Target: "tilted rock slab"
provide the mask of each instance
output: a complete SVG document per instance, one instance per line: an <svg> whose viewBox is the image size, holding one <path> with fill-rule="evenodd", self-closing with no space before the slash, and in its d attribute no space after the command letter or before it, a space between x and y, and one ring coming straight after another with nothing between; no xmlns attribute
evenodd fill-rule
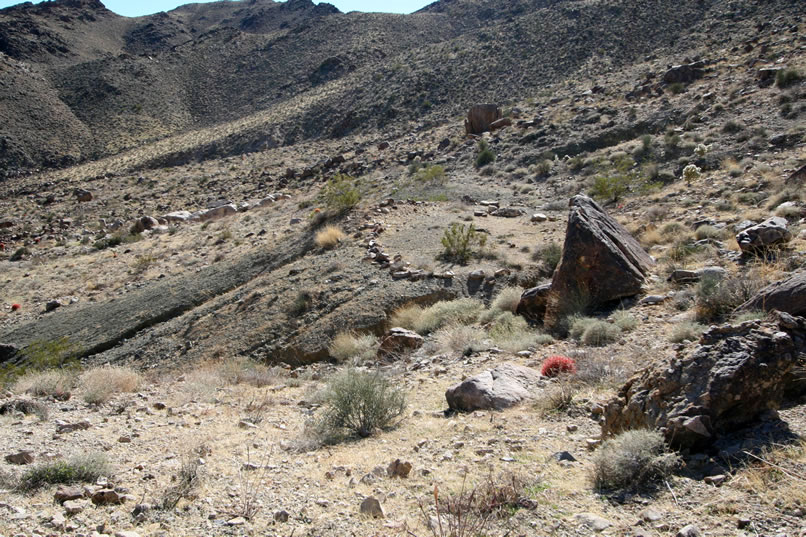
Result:
<svg viewBox="0 0 806 537"><path fill-rule="evenodd" d="M449 407L454 410L468 411L479 410L500 410L511 407L523 401L532 397L535 390L543 385L539 371L511 363L506 363L489 370L485 371L450 388L446 392L446 397Z"/></svg>
<svg viewBox="0 0 806 537"><path fill-rule="evenodd" d="M587 196L577 195L571 199L569 217L561 261L555 271L548 296L544 323L550 327L556 326L566 314L583 310L591 310L610 301L639 294L654 261L631 234L606 213L603 208Z"/></svg>
<svg viewBox="0 0 806 537"><path fill-rule="evenodd" d="M601 424L603 436L613 435L627 430L640 428L659 429L671 445L677 448L706 448L724 435L753 424L766 410L778 408L783 399L787 384L802 352L806 349L806 319L778 312L776 322L751 321L735 325L714 326L702 336L699 346L686 356L681 356L638 373L623 386L616 397L607 404Z"/></svg>
<svg viewBox="0 0 806 537"><path fill-rule="evenodd" d="M806 272L801 272L787 279L776 282L764 288L748 301L737 309L743 311L761 310L766 311L771 311L775 310L799 316L806 316Z"/></svg>

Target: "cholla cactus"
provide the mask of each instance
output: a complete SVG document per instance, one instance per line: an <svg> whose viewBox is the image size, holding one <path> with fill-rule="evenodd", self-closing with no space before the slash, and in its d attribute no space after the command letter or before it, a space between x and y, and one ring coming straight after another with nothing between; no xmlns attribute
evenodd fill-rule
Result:
<svg viewBox="0 0 806 537"><path fill-rule="evenodd" d="M696 146L694 150L694 154L700 158L702 158L706 156L710 148L706 145L701 143Z"/></svg>
<svg viewBox="0 0 806 537"><path fill-rule="evenodd" d="M701 175L701 168L693 164L688 164L683 170L683 178L690 187L692 181L699 178Z"/></svg>

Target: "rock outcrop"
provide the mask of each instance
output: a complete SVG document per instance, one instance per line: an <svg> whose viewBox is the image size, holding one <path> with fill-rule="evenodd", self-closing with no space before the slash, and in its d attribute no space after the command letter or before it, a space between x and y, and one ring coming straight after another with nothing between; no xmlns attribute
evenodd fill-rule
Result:
<svg viewBox="0 0 806 537"><path fill-rule="evenodd" d="M743 230L736 235L736 240L743 253L752 254L762 253L767 249L779 246L788 242L791 240L791 234L787 228L787 219L780 217L772 217L759 224L753 226Z"/></svg>
<svg viewBox="0 0 806 537"><path fill-rule="evenodd" d="M583 310L591 310L610 301L639 294L654 261L628 231L606 213L603 208L587 196L578 195L570 200L570 211L561 261L556 269L548 295L544 323L551 328L557 327L568 313Z"/></svg>
<svg viewBox="0 0 806 537"><path fill-rule="evenodd" d="M398 356L402 353L415 350L424 344L424 338L415 332L400 327L390 328L383 338L377 354L379 358L383 359L392 358Z"/></svg>
<svg viewBox="0 0 806 537"><path fill-rule="evenodd" d="M538 371L516 364L506 363L489 370L485 371L450 388L446 392L446 397L449 407L454 410L466 411L481 410L500 410L511 407L531 397L534 391L542 385L541 377Z"/></svg>
<svg viewBox="0 0 806 537"><path fill-rule="evenodd" d="M493 104L474 105L469 111L465 124L465 129L467 134L474 134L478 135L491 130L491 124L502 118L502 114L500 108Z"/></svg>
<svg viewBox="0 0 806 537"><path fill-rule="evenodd" d="M601 424L603 436L613 435L629 429L644 428L659 429L671 445L677 448L701 449L712 445L722 436L752 425L770 410L778 407L783 400L793 371L806 348L806 319L778 312L775 322L750 321L735 326L727 325L712 328L703 335L699 346L690 353L682 355L638 373L623 386L616 397L606 405Z"/></svg>
<svg viewBox="0 0 806 537"><path fill-rule="evenodd" d="M787 279L776 282L764 288L748 301L737 309L743 311L761 310L766 311L771 311L775 310L799 316L806 316L806 272L801 272Z"/></svg>

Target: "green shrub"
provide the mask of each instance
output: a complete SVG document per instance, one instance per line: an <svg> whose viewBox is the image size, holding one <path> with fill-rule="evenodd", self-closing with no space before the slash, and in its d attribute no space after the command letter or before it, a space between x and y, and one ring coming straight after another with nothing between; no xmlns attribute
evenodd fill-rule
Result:
<svg viewBox="0 0 806 537"><path fill-rule="evenodd" d="M444 167L440 165L432 165L420 169L416 171L415 178L418 181L425 183L443 183L446 177Z"/></svg>
<svg viewBox="0 0 806 537"><path fill-rule="evenodd" d="M535 170L536 174L541 177L548 176L551 172L553 164L551 160L543 160L536 165Z"/></svg>
<svg viewBox="0 0 806 537"><path fill-rule="evenodd" d="M613 314L612 318L614 323L620 330L624 332L628 332L633 330L637 327L639 323L636 318L625 311L620 310Z"/></svg>
<svg viewBox="0 0 806 537"><path fill-rule="evenodd" d="M790 86L797 82L801 81L803 77L798 70L794 69L783 69L778 71L776 75L776 85L780 88L785 88Z"/></svg>
<svg viewBox="0 0 806 537"><path fill-rule="evenodd" d="M298 317L309 311L313 306L314 299L313 294L307 291L299 291L292 303L288 311L288 314L293 317Z"/></svg>
<svg viewBox="0 0 806 537"><path fill-rule="evenodd" d="M473 255L477 254L485 246L487 237L483 234L476 231L473 223L466 227L462 224L454 223L445 231L441 240L443 247L442 255L443 259L461 264L466 264Z"/></svg>
<svg viewBox="0 0 806 537"><path fill-rule="evenodd" d="M541 334L530 328L527 322L523 317L517 316L510 312L506 311L499 314L492 323L489 329L490 336L497 345L508 352L518 352L526 349L536 344L538 339Z"/></svg>
<svg viewBox="0 0 806 537"><path fill-rule="evenodd" d="M81 347L66 337L55 340L47 341L42 340L33 342L19 352L20 359L19 364L7 363L0 365L0 386L7 386L12 384L19 378L27 374L54 369L61 369L68 373L77 371L81 367L78 359L82 351Z"/></svg>
<svg viewBox="0 0 806 537"><path fill-rule="evenodd" d="M100 477L109 475L110 467L104 455L95 453L95 454L78 455L65 460L59 460L40 463L29 468L21 475L19 483L19 489L26 492L33 492L47 485L79 483L93 483Z"/></svg>
<svg viewBox="0 0 806 537"><path fill-rule="evenodd" d="M476 158L475 163L476 168L480 168L495 161L496 157L495 153L491 149L486 141L482 139L479 143L478 146L479 151Z"/></svg>
<svg viewBox="0 0 806 537"><path fill-rule="evenodd" d="M735 134L741 132L745 130L745 126L738 122L733 120L729 120L723 125L722 132L729 134Z"/></svg>
<svg viewBox="0 0 806 537"><path fill-rule="evenodd" d="M12 254L9 260L13 262L22 260L25 256L29 256L31 253L29 249L25 247L20 247Z"/></svg>
<svg viewBox="0 0 806 537"><path fill-rule="evenodd" d="M319 423L319 430L331 441L339 439L344 432L363 438L370 436L374 431L388 429L396 425L406 408L406 399L404 394L394 383L377 373L364 372L353 369L348 369L335 375L329 382L323 395L324 408Z"/></svg>
<svg viewBox="0 0 806 537"><path fill-rule="evenodd" d="M542 262L546 270L551 273L555 271L562 257L562 247L559 243L551 242L538 247L532 255L532 260Z"/></svg>
<svg viewBox="0 0 806 537"><path fill-rule="evenodd" d="M479 318L480 322L489 322L503 312L515 313L524 290L520 287L508 287L501 290L492 302L489 309L481 314Z"/></svg>
<svg viewBox="0 0 806 537"><path fill-rule="evenodd" d="M601 491L609 490L613 491L630 489L651 484L656 480L664 479L677 469L681 459L667 449L662 434L656 431L634 430L623 433L616 437L605 441L594 457L593 480L595 487Z"/></svg>
<svg viewBox="0 0 806 537"><path fill-rule="evenodd" d="M590 317L575 316L570 319L569 330L569 335L573 338L588 346L603 346L618 340L621 335L621 329L617 326L608 322Z"/></svg>
<svg viewBox="0 0 806 537"><path fill-rule="evenodd" d="M425 335L445 326L452 324L470 324L476 321L484 306L479 300L468 298L438 302L428 308L421 310L419 317L413 320L413 324L410 328L421 334Z"/></svg>
<svg viewBox="0 0 806 537"><path fill-rule="evenodd" d="M361 199L361 194L358 180L346 174L337 174L330 179L320 193L320 197L324 205L328 211L339 214L349 211L357 205Z"/></svg>
<svg viewBox="0 0 806 537"><path fill-rule="evenodd" d="M763 286L764 282L760 280L733 278L704 277L698 284L696 294L696 317L698 321L708 322L720 319L751 298Z"/></svg>
<svg viewBox="0 0 806 537"><path fill-rule="evenodd" d="M97 240L93 245L95 249L100 250L120 245L123 241L121 236L117 235L114 235L110 237Z"/></svg>
<svg viewBox="0 0 806 537"><path fill-rule="evenodd" d="M682 94L685 90L685 88L684 84L677 82L678 83L673 83L668 86L669 91L674 95Z"/></svg>

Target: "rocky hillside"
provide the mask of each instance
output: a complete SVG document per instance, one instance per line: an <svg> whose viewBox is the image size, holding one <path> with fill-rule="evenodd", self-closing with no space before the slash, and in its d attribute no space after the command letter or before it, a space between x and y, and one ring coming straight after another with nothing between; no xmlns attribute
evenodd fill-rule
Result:
<svg viewBox="0 0 806 537"><path fill-rule="evenodd" d="M685 50L694 43L710 47L721 46L740 35L752 35L763 22L785 14L797 15L800 3L786 0L726 3L713 0L674 6L662 1L588 1L438 2L413 15L343 14L328 4L314 5L310 0L219 2L186 6L167 13L132 19L116 16L97 1L60 0L32 5L25 4L0 11L0 98L6 104L0 112L0 164L5 175L41 167L61 167L113 154L180 133L261 115L259 119L235 126L228 137L207 136L165 163L234 155L313 138L339 137L355 131L403 130L454 118L473 102L511 102L533 96L550 83L561 81L583 85L592 74L662 54ZM273 117L278 109L285 110L282 118Z"/></svg>

